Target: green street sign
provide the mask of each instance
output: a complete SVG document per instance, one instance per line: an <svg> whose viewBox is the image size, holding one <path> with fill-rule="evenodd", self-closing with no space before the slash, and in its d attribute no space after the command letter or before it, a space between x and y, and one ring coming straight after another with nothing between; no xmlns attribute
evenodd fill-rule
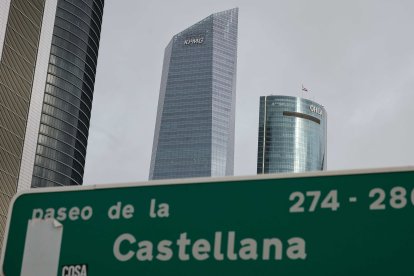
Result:
<svg viewBox="0 0 414 276"><path fill-rule="evenodd" d="M319 275L374 275L379 276L414 275L414 167L369 171L333 172L299 174L266 175L242 178L198 179L176 181L157 181L132 185L107 185L72 188L36 189L16 195L10 208L8 225L1 261L4 276L38 276L169 275L173 276L196 275L273 275Z"/></svg>

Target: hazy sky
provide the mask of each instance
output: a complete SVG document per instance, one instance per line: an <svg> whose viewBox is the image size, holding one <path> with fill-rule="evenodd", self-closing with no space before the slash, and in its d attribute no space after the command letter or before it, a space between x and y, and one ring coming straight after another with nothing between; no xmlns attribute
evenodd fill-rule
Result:
<svg viewBox="0 0 414 276"><path fill-rule="evenodd" d="M414 37L411 32L414 25L414 0L408 0L282 0L255 0L247 1L225 0L173 0L157 1L129 0L113 1L107 0L105 6L85 173L84 184L91 184L144 181L148 178L164 50L172 36L213 13L239 6L238 62L236 118L235 175L252 175L256 173L259 97L270 94L279 95L304 96L324 105L328 114L328 170L370 168L414 165L414 113ZM301 93L302 83L311 92Z"/></svg>

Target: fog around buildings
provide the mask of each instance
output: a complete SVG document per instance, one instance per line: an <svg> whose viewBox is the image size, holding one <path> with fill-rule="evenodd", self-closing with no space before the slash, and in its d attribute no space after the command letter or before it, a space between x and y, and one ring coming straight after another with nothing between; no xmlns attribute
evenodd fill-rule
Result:
<svg viewBox="0 0 414 276"><path fill-rule="evenodd" d="M259 100L260 96L274 94L306 97L324 105L328 115L328 141L327 160L328 170L371 168L414 165L414 125L410 121L414 108L414 38L412 34L414 2L410 0L389 1L385 0L315 1L300 0L296 1L191 1L187 0L163 1L124 0L106 2L103 23L84 180L84 185L93 184L144 181L148 178L158 99L164 50L173 35L213 13L239 6L238 72L237 77L235 175L254 175L256 171ZM301 92L302 83L310 92Z"/></svg>

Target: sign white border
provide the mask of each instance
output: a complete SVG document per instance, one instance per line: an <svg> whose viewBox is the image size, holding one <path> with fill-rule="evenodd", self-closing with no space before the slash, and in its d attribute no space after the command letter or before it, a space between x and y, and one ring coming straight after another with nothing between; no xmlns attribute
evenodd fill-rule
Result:
<svg viewBox="0 0 414 276"><path fill-rule="evenodd" d="M368 174L383 173L406 172L414 172L414 166L405 166L403 167L395 167L366 169L345 170L327 171L320 171L300 173L289 173L267 174L248 176L209 177L180 179L162 180L156 180L141 182L124 183L114 184L107 184L79 186L54 187L48 188L38 188L22 191L15 194L10 203L9 208L3 244L0 261L0 275L5 276L3 270L5 252L7 245L8 235L12 212L15 201L21 196L27 194L59 192L83 191L105 189L135 187L173 185L194 184L194 185L208 183L234 182L241 181L275 179L300 178L304 178L326 176L338 176L353 175Z"/></svg>

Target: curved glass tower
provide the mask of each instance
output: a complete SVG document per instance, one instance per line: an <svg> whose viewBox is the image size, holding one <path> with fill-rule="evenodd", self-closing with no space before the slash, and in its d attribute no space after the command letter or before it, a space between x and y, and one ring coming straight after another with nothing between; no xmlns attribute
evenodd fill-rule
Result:
<svg viewBox="0 0 414 276"><path fill-rule="evenodd" d="M260 101L257 170L257 174L272 173L316 171L326 169L327 127L327 116L325 108L321 105L308 99L288 96L261 96Z"/></svg>
<svg viewBox="0 0 414 276"><path fill-rule="evenodd" d="M102 0L85 0L83 1L58 1L50 53L39 132L33 175L32 187L58 186L69 185L82 185L91 110L96 69L104 4Z"/></svg>
<svg viewBox="0 0 414 276"><path fill-rule="evenodd" d="M34 187L73 185L81 185L83 174L90 116L103 11L104 0L0 0L0 241L1 243L10 199L17 191Z"/></svg>
<svg viewBox="0 0 414 276"><path fill-rule="evenodd" d="M159 179L233 175L234 148L235 100L236 76L238 9L233 9L213 14L176 35L172 39L165 50L160 92L155 130L149 179Z"/></svg>

